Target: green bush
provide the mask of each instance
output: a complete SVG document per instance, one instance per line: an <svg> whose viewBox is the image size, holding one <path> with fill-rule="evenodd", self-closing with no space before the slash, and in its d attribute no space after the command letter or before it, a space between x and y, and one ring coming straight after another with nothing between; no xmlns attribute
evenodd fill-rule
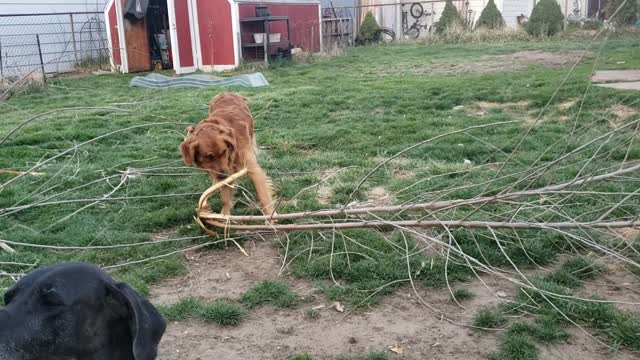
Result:
<svg viewBox="0 0 640 360"><path fill-rule="evenodd" d="M453 29L458 28L463 26L463 20L458 13L457 9L451 0L447 0L445 7L439 20L436 25L436 31L441 33L448 29Z"/></svg>
<svg viewBox="0 0 640 360"><path fill-rule="evenodd" d="M505 24L504 20L494 1L495 0L490 0L486 6L481 13L476 25L476 28L480 28L497 29L502 28Z"/></svg>
<svg viewBox="0 0 640 360"><path fill-rule="evenodd" d="M616 13L616 11L620 6L624 0L608 0L605 4L603 9L603 13L604 19L611 19L611 23L620 26L631 25L635 24L638 19L638 13L640 10L639 6L640 6L636 0L627 0L624 6ZM611 18L615 13L615 17Z"/></svg>
<svg viewBox="0 0 640 360"><path fill-rule="evenodd" d="M382 34L374 16L372 12L368 12L364 19L359 32L355 40L357 45L365 45L379 42L382 38Z"/></svg>
<svg viewBox="0 0 640 360"><path fill-rule="evenodd" d="M561 32L563 28L563 22L564 18L560 6L556 0L540 0L535 6L527 24L527 31L530 35L537 36L552 36Z"/></svg>
<svg viewBox="0 0 640 360"><path fill-rule="evenodd" d="M581 29L586 30L598 30L602 28L603 24L603 22L599 20L595 19L586 19L581 25Z"/></svg>

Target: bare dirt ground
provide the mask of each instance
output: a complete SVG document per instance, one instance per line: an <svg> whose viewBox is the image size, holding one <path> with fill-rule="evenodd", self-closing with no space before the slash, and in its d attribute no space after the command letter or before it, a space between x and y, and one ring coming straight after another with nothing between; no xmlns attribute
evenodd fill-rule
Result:
<svg viewBox="0 0 640 360"><path fill-rule="evenodd" d="M236 298L261 280L278 278L289 283L293 289L303 300L301 305L293 309L277 309L269 306L250 310L240 325L233 327L223 327L194 320L171 322L160 346L159 360L232 359L286 359L295 354L306 353L320 359L333 359L342 355L360 355L373 351L399 352L407 358L418 359L484 359L498 348L501 333L477 331L467 327L476 311L484 307L493 306L514 296L514 285L492 276L483 276L486 286L477 280L463 285L475 297L462 303L464 309L451 301L448 289L418 289L419 293L429 305L446 315L451 322L446 321L420 303L410 287L406 287L387 297L378 306L349 313L349 308L344 312L340 312L307 282L286 276L277 277L282 264L276 248L266 241L244 246L250 256L245 258L233 247L223 250L189 254L185 256L188 269L187 275L168 280L152 288L151 301L155 304L171 304L188 295L210 301L221 298ZM628 355L611 353L607 348L582 331L575 329L568 343L540 348L541 359L627 359ZM600 292L599 281L585 287L585 293ZM304 313L313 308L317 309L319 316L312 320ZM635 293L629 301L639 302L640 295Z"/></svg>
<svg viewBox="0 0 640 360"><path fill-rule="evenodd" d="M404 289L385 299L383 303L371 309L351 313L338 311L306 282L284 276L280 278L289 283L297 294L307 299L315 299L295 309L260 308L249 311L246 319L237 327L222 327L193 320L170 323L161 345L159 358L163 360L178 359L285 359L294 354L307 353L322 359L333 358L343 355L359 355L372 351L385 351L391 347L413 358L448 359L483 358L497 347L497 336L492 334L481 334L463 326L455 325L441 319L418 302L411 289ZM261 280L277 278L281 265L277 251L269 243L259 242L253 247L245 247L250 257L244 257L235 249L215 251L200 255L187 254L188 275L172 279L152 288L151 301L155 304L171 304L188 295L211 301L220 298L235 298ZM449 293L447 289L422 291L421 295L431 305L461 324L469 323L473 312L459 307L449 300ZM479 282L464 285L477 296L464 304L469 309L498 304L500 300ZM305 310L320 307L318 319L310 319L305 316ZM486 279L493 290L508 290L496 279Z"/></svg>
<svg viewBox="0 0 640 360"><path fill-rule="evenodd" d="M376 69L375 72L381 76L393 76L409 72L414 75L426 75L430 74L447 75L453 75L467 73L479 73L484 74L489 73L515 71L525 69L533 65L540 65L551 68L556 68L572 64L581 59L584 51L565 51L553 52L538 50L529 50L525 51L520 51L508 54L496 55L486 55L482 56L476 60L457 63L445 62L434 62L429 66L405 64L400 63L392 64L384 64L384 66ZM586 57L591 56L587 52Z"/></svg>

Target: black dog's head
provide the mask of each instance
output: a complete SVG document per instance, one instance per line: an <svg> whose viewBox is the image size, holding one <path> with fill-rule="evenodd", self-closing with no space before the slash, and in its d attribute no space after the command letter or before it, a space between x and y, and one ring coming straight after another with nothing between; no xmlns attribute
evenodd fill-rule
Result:
<svg viewBox="0 0 640 360"><path fill-rule="evenodd" d="M5 308L0 309L0 360L34 360L38 359L65 360L87 359L96 360L152 360L156 358L158 344L166 328L166 323L154 307L126 284L116 282L105 272L91 265L76 263L66 263L38 269L22 278L5 295Z"/></svg>

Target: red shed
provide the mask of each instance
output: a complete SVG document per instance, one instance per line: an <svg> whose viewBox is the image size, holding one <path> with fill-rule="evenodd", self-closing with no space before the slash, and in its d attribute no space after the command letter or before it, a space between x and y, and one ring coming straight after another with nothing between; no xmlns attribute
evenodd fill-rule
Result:
<svg viewBox="0 0 640 360"><path fill-rule="evenodd" d="M322 47L320 4L318 0L109 0L105 9L105 15L112 67L124 73L165 69L173 69L180 74L198 70L209 71L219 71L233 69L245 61L259 60L290 55L291 49L298 48L307 52L320 52Z"/></svg>

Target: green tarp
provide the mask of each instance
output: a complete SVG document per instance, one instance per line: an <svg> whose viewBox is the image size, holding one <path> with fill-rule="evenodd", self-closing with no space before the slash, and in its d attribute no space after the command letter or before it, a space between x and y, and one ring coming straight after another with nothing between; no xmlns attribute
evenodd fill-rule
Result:
<svg viewBox="0 0 640 360"><path fill-rule="evenodd" d="M196 88L236 86L243 87L257 87L270 85L262 73L243 74L229 77L217 77L204 74L200 74L174 77L170 77L155 73L152 73L146 76L138 76L133 78L130 83L130 87L155 88Z"/></svg>

